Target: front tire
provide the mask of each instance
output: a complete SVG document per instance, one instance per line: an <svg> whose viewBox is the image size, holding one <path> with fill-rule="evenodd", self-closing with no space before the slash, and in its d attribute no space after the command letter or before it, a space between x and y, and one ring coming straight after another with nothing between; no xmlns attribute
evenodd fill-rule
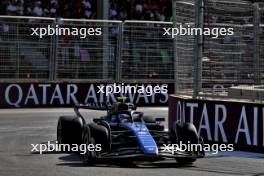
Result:
<svg viewBox="0 0 264 176"><path fill-rule="evenodd" d="M86 148L91 144L95 145L95 141L93 137L92 139L90 127L87 125L84 130L83 140L83 144L85 144ZM96 158L96 154L95 151L88 151L88 150L84 153L83 157L83 161L86 163L92 164Z"/></svg>
<svg viewBox="0 0 264 176"><path fill-rule="evenodd" d="M178 145L181 141L182 144L199 144L199 139L198 134L196 128L193 124L189 123L184 123L182 124L178 122L175 122L172 129L172 135L173 141L177 143ZM196 161L196 158L176 158L177 163L181 164L182 165L186 164L190 164ZM198 151L186 151L194 154L198 154Z"/></svg>
<svg viewBox="0 0 264 176"><path fill-rule="evenodd" d="M91 123L87 125L86 125L84 129L84 135L83 133L84 139L83 137L83 142L86 146L93 144L95 149L96 147L96 145L101 145L101 151L93 151L89 151L87 150L83 157L84 162L85 162L89 164L94 164L95 162L99 155L100 157L100 152L103 151L107 151L109 150L110 140L110 136L109 132L107 128L101 125L99 125L95 123Z"/></svg>
<svg viewBox="0 0 264 176"><path fill-rule="evenodd" d="M183 165L191 164L195 162L197 160L193 158L177 158L176 160L178 164Z"/></svg>

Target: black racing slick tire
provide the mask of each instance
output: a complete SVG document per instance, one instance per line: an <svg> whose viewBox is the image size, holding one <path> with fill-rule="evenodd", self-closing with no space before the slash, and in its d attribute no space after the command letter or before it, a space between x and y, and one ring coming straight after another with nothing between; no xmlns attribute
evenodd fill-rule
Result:
<svg viewBox="0 0 264 176"><path fill-rule="evenodd" d="M189 123L184 123L182 124L178 122L175 122L172 129L172 137L173 137L175 142L179 144L180 142L183 144L199 144L199 139L198 134L196 128L193 124ZM184 158L178 158L176 159L177 163L182 164L190 164L196 161L196 158L186 158L182 157ZM190 152L198 153L197 151L187 151Z"/></svg>
<svg viewBox="0 0 264 176"><path fill-rule="evenodd" d="M86 147L90 145L90 144L94 144L95 146L95 142L91 135L91 131L89 125L87 125L84 127L83 136L83 145L84 143ZM93 164L94 160L95 162L96 157L96 153L93 151L88 151L88 150L84 153L83 157L83 161L86 163Z"/></svg>
<svg viewBox="0 0 264 176"><path fill-rule="evenodd" d="M182 165L191 164L195 162L197 160L194 158L177 158L176 160L178 164Z"/></svg>
<svg viewBox="0 0 264 176"><path fill-rule="evenodd" d="M91 134L91 136L94 140L96 144L101 144L102 150L105 151L109 150L110 140L110 132L105 126L94 123L90 123L89 126Z"/></svg>
<svg viewBox="0 0 264 176"><path fill-rule="evenodd" d="M68 116L61 116L58 121L57 128L57 140L59 144L71 144L69 145L75 144L80 145L82 142L83 123L82 119L80 117Z"/></svg>
<svg viewBox="0 0 264 176"><path fill-rule="evenodd" d="M108 149L110 136L107 128L101 125L95 124L97 123L92 123L90 124L89 124L84 127L83 142L86 146L92 145L97 146L95 145L100 145L101 147L101 151L91 151L86 151L86 152L83 157L84 162L89 164L93 164L96 160L98 157L100 153L102 151L106 151Z"/></svg>

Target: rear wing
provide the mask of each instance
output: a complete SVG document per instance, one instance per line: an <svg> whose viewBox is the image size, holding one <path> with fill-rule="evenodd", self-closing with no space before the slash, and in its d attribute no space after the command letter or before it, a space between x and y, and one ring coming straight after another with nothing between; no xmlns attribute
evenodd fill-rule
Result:
<svg viewBox="0 0 264 176"><path fill-rule="evenodd" d="M110 111L112 108L113 106L114 105L108 102L107 103L103 102L96 102L98 103L94 103L82 104L76 105L74 106L74 110L77 116L79 116L83 118L84 121L84 119L82 115L79 110L80 109L96 110L105 111ZM135 105L131 103L127 103L129 111L130 110L136 110L136 106Z"/></svg>
<svg viewBox="0 0 264 176"><path fill-rule="evenodd" d="M103 110L107 111L112 109L111 108L113 107L113 104L112 104L108 102L109 103L101 102L97 102L99 103L95 103L81 104L77 105L73 108L78 109L83 109L98 110ZM128 109L131 110L136 110L137 107L132 103L125 103L128 105Z"/></svg>
<svg viewBox="0 0 264 176"><path fill-rule="evenodd" d="M106 111L110 109L111 109L112 105L113 104L108 103L104 103L98 102L99 103L95 103L81 104L77 105L73 108L79 109L83 109L98 110L106 110Z"/></svg>
<svg viewBox="0 0 264 176"><path fill-rule="evenodd" d="M83 109L96 110L108 111L112 106L111 104L105 103L91 103L87 104L83 104L75 105L74 107L74 111L77 116L81 117L84 124L86 124L85 119L80 112L79 109Z"/></svg>
<svg viewBox="0 0 264 176"><path fill-rule="evenodd" d="M112 105L109 103L89 103L87 104L82 104L76 105L74 106L74 110L77 116L81 116L82 118L81 112L80 114L79 109L83 109L96 110L107 111L111 109Z"/></svg>

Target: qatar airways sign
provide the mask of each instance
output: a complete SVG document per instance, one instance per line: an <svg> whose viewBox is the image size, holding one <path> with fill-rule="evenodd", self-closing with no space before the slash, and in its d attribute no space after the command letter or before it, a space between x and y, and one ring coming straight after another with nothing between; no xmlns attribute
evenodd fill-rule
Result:
<svg viewBox="0 0 264 176"><path fill-rule="evenodd" d="M0 107L59 107L72 106L75 104L85 104L95 102L116 102L116 97L121 96L127 96L129 102L134 103L138 105L165 105L168 100L168 94L173 92L173 84L122 84L123 87L126 88L131 85L131 87L137 87L136 91L122 93L120 91L117 93L113 90L106 92L108 89L106 91L102 91L102 88L106 87L111 84L89 83L11 83L13 84L2 83L0 86ZM153 87L157 88L152 91L149 87Z"/></svg>
<svg viewBox="0 0 264 176"><path fill-rule="evenodd" d="M169 99L169 119L170 125L176 120L194 123L200 136L201 136L207 141L211 141L219 143L231 143L236 144L239 146L249 146L264 147L264 104L247 103L222 101L202 100L184 99L177 97L171 96Z"/></svg>

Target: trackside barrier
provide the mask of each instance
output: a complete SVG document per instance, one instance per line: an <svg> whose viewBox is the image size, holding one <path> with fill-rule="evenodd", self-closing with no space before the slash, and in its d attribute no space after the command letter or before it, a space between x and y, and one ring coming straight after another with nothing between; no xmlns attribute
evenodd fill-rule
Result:
<svg viewBox="0 0 264 176"><path fill-rule="evenodd" d="M169 94L173 93L174 87L172 83L167 84L165 83L139 83L119 84L124 87L129 85L130 86L137 86L137 88L130 91L120 93L121 88L117 88L116 91L112 87L111 90L105 87L108 86L112 86L114 82L109 82L105 83L101 82L93 83L87 83L81 82L77 83L69 82L62 82L58 83L50 82L44 82L40 83L34 82L36 83L0 83L0 108L23 108L46 107L72 107L77 104L90 104L104 102L117 102L116 98L119 96L124 96L128 97L128 101L135 104L139 106L163 106L167 105ZM152 92L154 91L149 88L157 86L165 86L166 91ZM144 89L144 92L138 91Z"/></svg>
<svg viewBox="0 0 264 176"><path fill-rule="evenodd" d="M171 127L174 121L178 121L194 123L198 131L198 134L204 138L205 142L218 143L226 143L233 144L238 149L257 152L264 152L264 105L256 103L250 103L247 101L225 100L221 100L213 99L210 100L194 99L190 97L178 96L169 96L169 127Z"/></svg>

